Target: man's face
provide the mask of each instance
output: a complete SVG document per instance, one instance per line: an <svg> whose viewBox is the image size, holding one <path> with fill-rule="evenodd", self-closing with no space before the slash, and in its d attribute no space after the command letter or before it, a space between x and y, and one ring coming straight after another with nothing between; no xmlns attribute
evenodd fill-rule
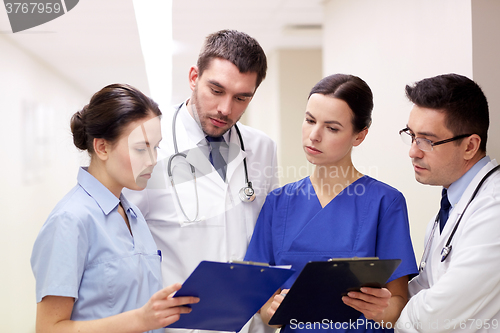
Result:
<svg viewBox="0 0 500 333"><path fill-rule="evenodd" d="M418 148L415 141L412 143L409 153L414 168L416 180L422 184L437 185L447 187L460 178L463 174L465 161L463 157L463 142L457 146L455 142L451 142L440 145L434 146L432 151L423 151ZM411 110L407 126L416 137L428 139L433 142L452 138L454 135L450 130L445 127L445 113L432 109L419 107L415 105Z"/></svg>
<svg viewBox="0 0 500 333"><path fill-rule="evenodd" d="M210 63L201 76L199 75L197 67L191 67L189 75L190 85L193 92L190 100L188 109L193 117L200 123L202 129L206 135L217 137L221 136L233 126L240 118L243 114L252 98L256 89L257 73L253 72L245 73L240 73L237 67L229 61L217 58L213 58Z"/></svg>

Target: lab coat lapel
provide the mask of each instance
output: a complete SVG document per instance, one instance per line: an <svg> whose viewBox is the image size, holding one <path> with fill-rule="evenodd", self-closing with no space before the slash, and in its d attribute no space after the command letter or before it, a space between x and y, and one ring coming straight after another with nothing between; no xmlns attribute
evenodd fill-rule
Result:
<svg viewBox="0 0 500 333"><path fill-rule="evenodd" d="M178 151L186 153L186 159L189 163L195 167L197 175L200 177L209 174L211 171L211 165L201 149L197 146L197 142L193 141L198 139L193 138L193 136L188 134L185 127L183 125L181 119L178 119L176 129L177 135L177 139Z"/></svg>
<svg viewBox="0 0 500 333"><path fill-rule="evenodd" d="M178 114L175 126L176 132L176 139L179 152L186 152L192 149L197 148L197 142L193 141L196 139L188 133L183 123L181 112L188 112L184 103L181 109ZM169 137L173 137L172 129L170 127L173 121L173 115L171 119L162 130L164 131L163 136L165 136L165 130L168 130ZM173 154L173 150L174 152L173 142L171 146Z"/></svg>
<svg viewBox="0 0 500 333"><path fill-rule="evenodd" d="M177 119L176 127L177 141L179 151L186 153L186 160L195 167L196 177L199 178L204 177L205 180L211 181L214 185L224 189L224 183L223 181L208 159L205 154L197 145L199 141L199 136L188 135L185 127L182 123L181 119Z"/></svg>
<svg viewBox="0 0 500 333"><path fill-rule="evenodd" d="M186 160L195 167L196 171L196 176L201 178L202 177L209 181L213 183L214 186L218 186L222 189L225 189L224 182L218 173L214 168L203 152L200 149L197 148L190 150L187 154Z"/></svg>
<svg viewBox="0 0 500 333"><path fill-rule="evenodd" d="M431 284L436 282L439 278L442 275L446 272L454 252L451 252L447 260L443 263L441 263L441 251L445 246L458 220L462 214L472 195L482 178L492 169L497 165L496 161L490 161L487 165L482 168L469 184L459 201L450 213L449 218L441 234L438 227L435 229L434 240L432 248L432 274L429 278ZM461 230L464 223L467 223L466 216L460 223L456 233L453 238L457 237L461 234ZM469 208L466 212L470 213ZM451 244L453 247L453 239Z"/></svg>
<svg viewBox="0 0 500 333"><path fill-rule="evenodd" d="M214 171L213 167L210 162L202 151L198 147L188 150L186 154L186 159L189 163L195 167L197 175L200 177L208 175Z"/></svg>
<svg viewBox="0 0 500 333"><path fill-rule="evenodd" d="M484 176L492 169L496 166L496 161L491 161L483 167L476 175L472 180L464 192L458 203L456 205L451 212L448 220L443 230L441 236L447 240L453 229L456 223L464 210L477 186Z"/></svg>

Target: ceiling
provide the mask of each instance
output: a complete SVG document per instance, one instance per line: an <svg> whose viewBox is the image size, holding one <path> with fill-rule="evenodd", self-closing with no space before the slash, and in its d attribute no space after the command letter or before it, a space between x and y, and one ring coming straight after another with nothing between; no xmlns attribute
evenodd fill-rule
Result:
<svg viewBox="0 0 500 333"><path fill-rule="evenodd" d="M4 37L46 65L53 69L70 82L89 94L93 93L107 84L117 82L126 82L134 85L146 92L149 90L132 0L80 0L76 7L59 18L34 28L13 34L5 10L0 9L0 38ZM230 0L172 0L174 49L172 82L176 83L173 89L173 98L187 93L187 75L189 67L195 63L200 48L205 36L212 32L222 29L234 29L246 32L258 40L267 53L279 48L312 48L321 46L322 0L254 0L250 1Z"/></svg>

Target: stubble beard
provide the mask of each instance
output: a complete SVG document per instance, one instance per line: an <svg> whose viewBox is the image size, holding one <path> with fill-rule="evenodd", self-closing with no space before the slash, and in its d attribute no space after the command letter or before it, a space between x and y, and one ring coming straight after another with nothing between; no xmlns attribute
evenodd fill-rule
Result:
<svg viewBox="0 0 500 333"><path fill-rule="evenodd" d="M204 113L202 108L198 101L197 93L198 93L197 86L193 92L190 104L193 116L198 125L200 126L203 132L206 136L217 137L223 136L226 132L230 130L234 125L227 116L219 115L215 118L222 120L228 124L228 128L219 128L215 130L211 130L216 127L212 125L210 120L208 116Z"/></svg>

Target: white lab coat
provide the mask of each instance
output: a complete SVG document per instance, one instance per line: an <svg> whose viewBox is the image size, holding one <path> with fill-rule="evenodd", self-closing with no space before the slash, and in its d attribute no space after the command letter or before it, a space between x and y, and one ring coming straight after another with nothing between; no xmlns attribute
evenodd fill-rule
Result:
<svg viewBox="0 0 500 333"><path fill-rule="evenodd" d="M500 270L497 266L500 262L500 171L496 172L485 181L478 193L467 209L452 240L452 250L445 261L441 263L441 251L445 245L460 215L469 201L477 185L487 172L498 164L494 159L484 166L471 182L452 211L442 233L436 227L425 269L409 283L409 301L395 326L395 331L400 333L425 332L500 332ZM428 226L426 236L426 245L431 236L434 220Z"/></svg>
<svg viewBox="0 0 500 333"><path fill-rule="evenodd" d="M160 145L159 160L145 191L127 191L126 197L138 206L146 219L158 247L162 252L162 271L164 287L176 282L182 283L202 260L218 261L243 260L259 213L267 194L278 186L276 149L276 145L271 139L261 132L238 123L244 143L245 151L241 150L238 136L233 126L230 137L229 161L225 183L207 159L208 152L198 148L196 144L205 135L198 126L196 133L187 133L183 120L190 116L184 102L176 121L176 135L179 152L190 150L187 158L196 169L196 181L199 201L199 221L190 223L185 219L167 175L167 158L174 153L172 135L172 120L176 107L162 118L162 133L163 139ZM182 203L182 207L191 220L195 217L197 203L194 185L189 167L183 158L174 158L173 167L176 183L176 188ZM242 202L238 195L241 188L245 186L245 179L243 159L246 155L247 160L248 176L256 193L256 199L252 202ZM261 322L259 314L240 331L253 333L272 332L273 330ZM177 329L167 330L173 332L184 332Z"/></svg>

